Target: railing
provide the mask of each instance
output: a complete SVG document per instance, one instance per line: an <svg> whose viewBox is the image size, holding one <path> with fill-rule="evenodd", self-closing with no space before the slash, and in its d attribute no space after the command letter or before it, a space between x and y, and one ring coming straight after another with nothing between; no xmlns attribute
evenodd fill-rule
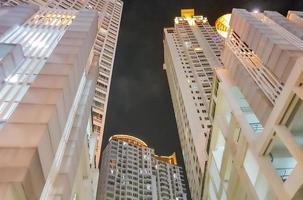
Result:
<svg viewBox="0 0 303 200"><path fill-rule="evenodd" d="M228 47L232 50L235 55L243 65L246 70L253 79L258 86L263 92L272 104L274 105L276 100L281 93L283 86L277 79L270 71L269 69L264 66L259 58L254 53L239 37L235 32L234 33L232 30L226 43Z"/></svg>
<svg viewBox="0 0 303 200"><path fill-rule="evenodd" d="M253 130L255 134L256 133L261 133L263 130L264 129L261 123L257 122L253 122L249 123L249 124ZM251 109L250 107L240 107L241 111L244 113L250 114L254 114Z"/></svg>
<svg viewBox="0 0 303 200"><path fill-rule="evenodd" d="M281 178L284 183L288 178L293 170L293 168L275 168L278 174Z"/></svg>
<svg viewBox="0 0 303 200"><path fill-rule="evenodd" d="M251 126L255 133L261 133L262 132L264 128L263 128L262 124L258 123L249 123L250 127Z"/></svg>
<svg viewBox="0 0 303 200"><path fill-rule="evenodd" d="M249 113L252 112L251 108L249 107L240 107L241 111L245 113Z"/></svg>

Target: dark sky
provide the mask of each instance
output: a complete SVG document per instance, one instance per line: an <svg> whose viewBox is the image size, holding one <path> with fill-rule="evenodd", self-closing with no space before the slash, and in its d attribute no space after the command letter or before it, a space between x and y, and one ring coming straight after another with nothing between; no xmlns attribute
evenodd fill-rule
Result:
<svg viewBox="0 0 303 200"><path fill-rule="evenodd" d="M280 12L285 15L288 10L303 10L303 0L204 0L124 0L124 6L116 55L110 93L103 144L107 143L108 139L112 134L123 133L130 134L140 138L156 150L156 153L166 155L176 151L178 157L178 161L183 165L182 155L179 142L175 119L165 72L162 68L163 60L163 47L162 38L163 27L173 26L174 17L180 15L180 8L195 8L197 15L202 15L207 16L211 24L221 15L230 12L233 7L251 9L257 8L264 10L275 10Z"/></svg>

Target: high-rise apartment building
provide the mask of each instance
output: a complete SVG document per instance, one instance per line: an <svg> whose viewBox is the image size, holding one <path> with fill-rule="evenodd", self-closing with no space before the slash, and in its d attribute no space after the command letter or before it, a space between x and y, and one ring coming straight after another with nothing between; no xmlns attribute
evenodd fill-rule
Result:
<svg viewBox="0 0 303 200"><path fill-rule="evenodd" d="M154 150L141 140L129 135L113 135L110 139L102 155L101 174L100 174L98 195L100 199L105 200L117 199L134 200L185 200L187 199L185 186L183 182L183 175L182 168L177 165L176 157L175 154L168 156L160 156L156 155Z"/></svg>
<svg viewBox="0 0 303 200"><path fill-rule="evenodd" d="M101 153L101 149L104 127L111 80L113 66L119 30L123 4L122 0L5 0L2 4L6 6L12 6L24 3L32 3L47 8L71 9L75 10L86 9L98 12L99 17L98 24L98 31L94 45L93 65L98 68L98 75L93 106L92 107L92 123L93 133L90 137L91 165L98 167Z"/></svg>
<svg viewBox="0 0 303 200"><path fill-rule="evenodd" d="M78 11L74 10L41 8L35 5L21 5L13 7L4 7L0 9L0 75L1 83L0 96L1 100L0 107L0 199L26 200L45 199L94 199L97 182L94 172L89 165L88 143L87 136L91 131L89 127L91 116L91 106L93 99L98 70L94 66L94 44L98 31L98 12L84 10Z"/></svg>
<svg viewBox="0 0 303 200"><path fill-rule="evenodd" d="M230 29L222 56L223 68L217 69L214 81L210 109L213 126L211 134L211 139L208 177L206 182L205 199L258 199L262 200L289 199L303 199L303 81L303 12L289 11L287 18L276 12L268 11L261 13L249 12L243 9L233 9L230 25Z"/></svg>
<svg viewBox="0 0 303 200"><path fill-rule="evenodd" d="M224 40L208 22L207 18L202 16L194 16L193 10L181 10L181 17L176 17L174 28L164 28L164 64L163 66L167 73L172 100L176 119L181 146L185 163L186 172L191 193L192 199L197 200L202 199L203 185L208 157L207 151L209 138L209 133L211 126L208 114L208 109L211 96L211 91L213 79L213 73L214 69L222 65L218 56L220 55Z"/></svg>

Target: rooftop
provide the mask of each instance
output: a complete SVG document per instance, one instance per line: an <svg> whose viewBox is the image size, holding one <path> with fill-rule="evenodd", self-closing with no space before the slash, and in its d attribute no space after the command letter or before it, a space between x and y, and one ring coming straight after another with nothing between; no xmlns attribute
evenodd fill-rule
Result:
<svg viewBox="0 0 303 200"><path fill-rule="evenodd" d="M116 141L123 141L133 145L137 147L148 147L148 146L145 142L138 138L133 136L122 134L117 134L110 137L109 141L115 140ZM176 155L174 152L173 154L169 156L165 156L153 155L154 158L160 161L165 162L172 165L177 165L177 162Z"/></svg>

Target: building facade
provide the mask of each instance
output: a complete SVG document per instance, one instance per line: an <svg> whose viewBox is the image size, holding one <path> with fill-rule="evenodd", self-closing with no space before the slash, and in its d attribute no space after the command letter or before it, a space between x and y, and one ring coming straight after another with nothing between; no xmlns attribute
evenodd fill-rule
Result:
<svg viewBox="0 0 303 200"><path fill-rule="evenodd" d="M211 142L209 154L209 167L205 193L205 199L271 199L303 199L303 101L303 12L289 11L287 18L276 12L268 11L261 13L249 12L243 9L233 9L230 24L230 29L222 56L223 68L217 69L214 82L210 107L210 114L213 126L211 134Z"/></svg>
<svg viewBox="0 0 303 200"><path fill-rule="evenodd" d="M104 200L115 200L119 199L132 200L169 200L173 199L178 200L187 200L183 176L182 168L177 165L176 157L175 154L168 156L159 156L155 154L154 149L150 148L140 139L127 135L115 135L110 138L109 142L104 151L102 157L101 172L99 182L98 198Z"/></svg>
<svg viewBox="0 0 303 200"><path fill-rule="evenodd" d="M34 5L21 5L13 7L4 7L0 9L0 62L1 84L0 96L1 100L0 148L0 199L30 200L39 199L95 199L97 181L93 170L89 165L89 153L87 136L92 131L88 128L91 117L91 106L93 99L98 70L92 65L94 56L94 44L98 31L98 13L86 10L77 11L73 10L44 8Z"/></svg>
<svg viewBox="0 0 303 200"><path fill-rule="evenodd" d="M208 157L208 148L209 134L211 126L208 113L213 77L213 72L215 68L221 67L221 62L219 58L223 45L223 39L208 22L207 18L202 16L194 16L193 10L182 10L182 17L175 17L175 24L173 28L164 28L164 64L163 66L166 71L177 124L180 141L184 159L187 176L191 193L192 199L197 200L202 199L204 180L205 182L205 173Z"/></svg>
<svg viewBox="0 0 303 200"><path fill-rule="evenodd" d="M101 153L101 149L106 113L113 66L115 55L122 12L123 4L122 0L6 0L1 4L4 6L13 6L25 3L32 3L46 8L79 10L82 9L97 11L99 16L98 25L98 32L94 44L94 54L93 63L94 67L98 68L98 75L93 106L92 107L92 125L93 133L90 137L91 165L97 167L98 167Z"/></svg>

